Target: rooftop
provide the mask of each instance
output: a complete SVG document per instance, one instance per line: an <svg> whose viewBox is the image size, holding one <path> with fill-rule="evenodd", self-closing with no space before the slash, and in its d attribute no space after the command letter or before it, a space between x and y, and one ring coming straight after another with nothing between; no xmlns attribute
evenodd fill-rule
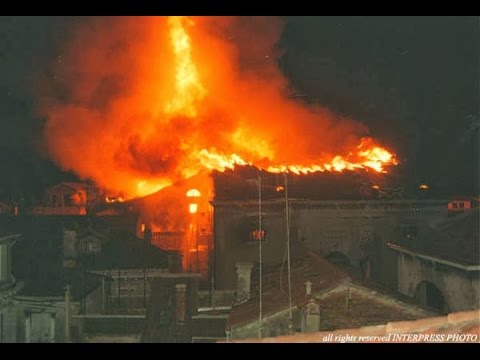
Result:
<svg viewBox="0 0 480 360"><path fill-rule="evenodd" d="M446 316L424 318L420 320L388 322L387 324L337 330L331 332L325 331L306 334L291 335L259 339L241 339L231 341L238 343L252 343L256 342L269 343L320 343L343 342L371 342L375 343L384 342L463 342L469 342L478 343L480 332L480 310L473 310L463 312L451 313Z"/></svg>
<svg viewBox="0 0 480 360"><path fill-rule="evenodd" d="M24 280L24 285L18 294L20 296L45 297L64 297L67 286L69 286L72 298L75 300L79 300L87 295L97 288L101 283L100 276L76 270L62 270L57 272L49 271L44 272L42 271L32 274Z"/></svg>
<svg viewBox="0 0 480 360"><path fill-rule="evenodd" d="M348 275L338 268L314 253L310 252L306 252L303 254L296 254L291 264L292 304L299 306L306 304L305 295L305 281L311 281L313 292L318 293L327 291L336 287L345 282L349 279ZM264 266L262 270L262 309L264 316L267 316L288 308L289 304L286 264L282 275L282 265L275 266ZM250 299L246 302L234 306L227 321L226 327L239 326L248 323L257 319L259 310L259 278L258 267L252 271L252 281L251 286L252 290Z"/></svg>
<svg viewBox="0 0 480 360"><path fill-rule="evenodd" d="M377 174L361 171L347 171L342 173L334 172L328 172L300 175L288 174L288 191L291 198L334 200L373 199L378 198L379 193L370 186L380 184L386 188L398 188L393 177L385 174ZM215 189L215 200L245 200L258 198L258 187L257 183L258 169L254 167L245 166L243 167L236 167L234 171L230 170L221 173L217 172L213 173ZM283 198L284 191L277 192L277 186L284 186L284 175L262 172L262 198L267 199Z"/></svg>
<svg viewBox="0 0 480 360"><path fill-rule="evenodd" d="M86 191L87 189L87 185L86 183L78 182L61 182L61 183L54 185L47 189L49 189L49 190L57 187L64 186L68 187L76 191Z"/></svg>
<svg viewBox="0 0 480 360"><path fill-rule="evenodd" d="M82 296L92 290L97 284L96 275L84 273L91 267L96 269L125 268L168 268L168 252L163 251L137 238L123 228L125 220L113 219L104 217L91 219L87 217L71 216L21 216L19 217L0 217L0 227L3 234L22 234L12 248L12 273L18 281L22 281L25 285L20 295L27 296L63 296L66 285L71 285L72 297ZM77 239L90 236L99 238L102 243L102 253L93 259L93 265L89 261L77 262L83 271L65 269L63 261L63 229L77 230Z"/></svg>
<svg viewBox="0 0 480 360"><path fill-rule="evenodd" d="M63 269L63 245L62 228L74 226L78 217L67 217L63 218L53 217L12 217L2 219L1 224L2 228L22 234L12 248L12 273L18 281L22 281L24 285L19 295L24 296L55 297L63 296L67 285L70 285L72 297L76 300L94 290L99 284L97 276L79 271Z"/></svg>
<svg viewBox="0 0 480 360"><path fill-rule="evenodd" d="M391 200L407 198L412 199L428 199L451 198L451 192L446 185L435 181L429 182L428 190L421 190L418 183L413 181L403 166L389 168L387 173L379 173L364 170L336 172L321 172L299 175L288 173L288 192L292 198L316 200L351 200L372 199ZM214 171L212 176L214 181L216 201L243 200L258 198L257 181L260 170L251 166L236 166L234 170L227 170L223 172ZM267 199L275 199L283 196L283 191L277 193L277 186L284 186L284 175L269 173L262 171L262 198ZM474 195L468 193L464 195Z"/></svg>
<svg viewBox="0 0 480 360"><path fill-rule="evenodd" d="M420 224L417 234L413 239L409 239L401 237L392 248L399 250L403 249L416 253L450 261L465 265L480 265L480 247L479 208L474 208L456 216L448 219L434 226L429 226L426 224Z"/></svg>
<svg viewBox="0 0 480 360"><path fill-rule="evenodd" d="M101 252L92 259L91 268L93 270L122 269L159 268L168 268L168 256L172 253L161 249L147 242L132 235L125 235L110 241L103 246Z"/></svg>
<svg viewBox="0 0 480 360"><path fill-rule="evenodd" d="M436 313L424 309L407 297L378 287L365 286L351 275L347 268L341 268L329 262L316 253L296 246L291 266L292 306L300 308L307 303L305 284L309 280L312 284L312 295L319 301L321 316L320 329L329 330L340 328L380 324L390 321L407 320L430 316ZM287 275L286 264L283 269L283 276L281 275L282 265L268 267L264 266L262 274L262 312L265 317L287 310L289 305ZM252 276L252 291L250 299L244 303L234 305L226 324L226 328L238 327L258 320L259 308L259 292L258 269L254 269Z"/></svg>

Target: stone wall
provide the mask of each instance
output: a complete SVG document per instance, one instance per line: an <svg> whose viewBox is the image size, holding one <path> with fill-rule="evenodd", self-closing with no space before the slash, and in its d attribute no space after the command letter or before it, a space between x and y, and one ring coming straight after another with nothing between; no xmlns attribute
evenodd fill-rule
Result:
<svg viewBox="0 0 480 360"><path fill-rule="evenodd" d="M61 343L66 342L65 333L66 335L65 327L66 323L65 312L65 303L60 300L57 301L53 300L34 298L24 299L17 299L16 312L17 342L23 343L26 342L36 342L41 341ZM72 317L80 312L80 304L75 302L70 302L70 313ZM70 321L70 332L71 340L75 341L75 324ZM54 335L53 338L45 333L53 330ZM27 329L30 323L30 330ZM33 318L31 314L36 314Z"/></svg>
<svg viewBox="0 0 480 360"><path fill-rule="evenodd" d="M15 305L10 302L2 302L0 298L0 343L13 343L17 342L16 331L16 316Z"/></svg>
<svg viewBox="0 0 480 360"><path fill-rule="evenodd" d="M442 294L445 300L446 304L445 312L452 311L452 312L477 309L480 307L479 292L479 271L468 271L426 260L403 253L398 253L398 290L403 294L413 298L416 294L419 285L423 282L427 282L435 286Z"/></svg>
<svg viewBox="0 0 480 360"><path fill-rule="evenodd" d="M289 311L288 309L272 315L263 317L262 326L262 337L274 337L288 334L289 318ZM259 333L259 321L257 320L244 325L237 326L232 328L228 337L232 339L253 338L258 337ZM292 309L293 321L293 331L300 330L302 325L302 317L303 313L297 308Z"/></svg>
<svg viewBox="0 0 480 360"><path fill-rule="evenodd" d="M440 202L384 201L314 201L290 200L291 226L290 236L292 244L301 243L326 257L333 253L341 254L348 258L349 263L359 274L366 273L366 259L370 262L368 271L373 279L392 289L397 289L397 277L396 254L385 245L400 235L402 224L421 223L434 223L447 218L447 208ZM250 241L248 233L258 225L258 206L255 202L215 203L214 223L215 251L214 259L215 289L235 289L236 277L235 263L240 262L258 262L259 256L258 241ZM285 213L285 203L280 201L266 201L263 205L262 226L266 231L266 239L262 244L262 260L264 264L271 265L280 263L284 257L286 240Z"/></svg>

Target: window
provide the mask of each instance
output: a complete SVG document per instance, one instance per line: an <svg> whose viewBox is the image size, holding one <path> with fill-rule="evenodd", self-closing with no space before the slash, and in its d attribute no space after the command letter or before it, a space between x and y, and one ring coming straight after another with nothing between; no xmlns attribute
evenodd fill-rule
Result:
<svg viewBox="0 0 480 360"><path fill-rule="evenodd" d="M186 196L189 197L200 197L201 195L201 193L196 189L191 189L187 191Z"/></svg>
<svg viewBox="0 0 480 360"><path fill-rule="evenodd" d="M348 234L345 230L335 229L331 229L323 232L323 240L331 244L339 244L348 239Z"/></svg>
<svg viewBox="0 0 480 360"><path fill-rule="evenodd" d="M189 212L190 214L194 214L197 213L198 209L198 204L194 203L190 203L189 206Z"/></svg>
<svg viewBox="0 0 480 360"><path fill-rule="evenodd" d="M262 226L259 230L259 220L257 216L247 216L239 221L238 225L234 231L240 242L244 243L253 244L258 243L258 241L266 242L267 233L265 219L262 220Z"/></svg>
<svg viewBox="0 0 480 360"><path fill-rule="evenodd" d="M464 204L465 206L464 202L459 202L459 208L463 208L462 209L465 207Z"/></svg>
<svg viewBox="0 0 480 360"><path fill-rule="evenodd" d="M452 208L458 208L458 203L456 202L452 202Z"/></svg>
<svg viewBox="0 0 480 360"><path fill-rule="evenodd" d="M100 248L98 242L96 241L90 241L88 242L87 251L89 253L96 253L100 252Z"/></svg>
<svg viewBox="0 0 480 360"><path fill-rule="evenodd" d="M73 205L71 195L69 194L65 194L63 197L63 201L65 206L69 206Z"/></svg>
<svg viewBox="0 0 480 360"><path fill-rule="evenodd" d="M265 241L266 237L266 233L265 229L260 229L262 230L256 229L252 230L251 230L249 234L249 241L257 241L262 240L260 241Z"/></svg>
<svg viewBox="0 0 480 360"><path fill-rule="evenodd" d="M416 225L408 224L404 224L403 226L402 224L403 234L403 239L408 240L414 239L416 237L417 233L417 227Z"/></svg>

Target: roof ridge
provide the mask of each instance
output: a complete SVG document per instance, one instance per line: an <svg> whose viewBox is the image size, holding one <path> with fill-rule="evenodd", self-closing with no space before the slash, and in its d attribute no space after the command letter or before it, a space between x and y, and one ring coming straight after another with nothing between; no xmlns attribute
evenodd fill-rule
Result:
<svg viewBox="0 0 480 360"><path fill-rule="evenodd" d="M450 313L443 316L424 318L413 320L388 322L387 324L371 325L355 328L351 328L337 329L333 331L321 331L313 333L309 333L292 335L285 335L277 337L272 337L261 339L239 339L232 342L332 342L333 340L324 340L325 335L348 335L355 336L362 335L379 336L391 334L404 333L410 334L420 331L424 331L435 327L444 328L448 325L455 325L475 321L475 325L480 325L480 309Z"/></svg>

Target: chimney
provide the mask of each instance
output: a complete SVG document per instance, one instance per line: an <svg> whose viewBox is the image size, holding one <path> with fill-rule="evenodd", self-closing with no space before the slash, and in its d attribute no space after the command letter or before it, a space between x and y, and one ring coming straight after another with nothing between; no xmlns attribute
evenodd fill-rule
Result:
<svg viewBox="0 0 480 360"><path fill-rule="evenodd" d="M310 298L307 303L304 309L303 326L303 331L306 333L311 333L320 331L320 308L319 303L315 298Z"/></svg>
<svg viewBox="0 0 480 360"><path fill-rule="evenodd" d="M0 289L5 288L11 287L14 283L14 278L11 272L11 248L16 241L21 235L15 234L17 235L12 235L0 237Z"/></svg>
<svg viewBox="0 0 480 360"><path fill-rule="evenodd" d="M150 244L152 243L152 232L151 228L147 226L144 231L144 237L143 237L146 242Z"/></svg>
<svg viewBox="0 0 480 360"><path fill-rule="evenodd" d="M184 323L186 319L187 303L187 294L186 290L187 286L186 284L176 284L175 286L176 308L176 322L179 323Z"/></svg>
<svg viewBox="0 0 480 360"><path fill-rule="evenodd" d="M319 303L312 295L312 282L308 280L305 284L305 288L306 292L305 294L307 302L303 310L303 323L302 328L303 332L309 333L314 332L318 332L320 328L320 308Z"/></svg>
<svg viewBox="0 0 480 360"><path fill-rule="evenodd" d="M173 254L169 254L168 257L168 271L171 273L181 273L182 271L182 257L179 253L175 253Z"/></svg>
<svg viewBox="0 0 480 360"><path fill-rule="evenodd" d="M248 301L250 299L251 289L251 274L253 266L252 262L240 262L236 264L237 276L237 301L240 302Z"/></svg>
<svg viewBox="0 0 480 360"><path fill-rule="evenodd" d="M77 232L74 230L63 230L63 264L64 268L74 268L76 264L76 260L78 253L78 247Z"/></svg>
<svg viewBox="0 0 480 360"><path fill-rule="evenodd" d="M306 283L305 281L306 292L306 296L307 298L311 297L312 283L311 281L307 281Z"/></svg>
<svg viewBox="0 0 480 360"><path fill-rule="evenodd" d="M70 308L71 294L70 285L67 285L65 291L65 326L64 328L65 332L64 337L65 335L65 343L69 343L70 341Z"/></svg>

